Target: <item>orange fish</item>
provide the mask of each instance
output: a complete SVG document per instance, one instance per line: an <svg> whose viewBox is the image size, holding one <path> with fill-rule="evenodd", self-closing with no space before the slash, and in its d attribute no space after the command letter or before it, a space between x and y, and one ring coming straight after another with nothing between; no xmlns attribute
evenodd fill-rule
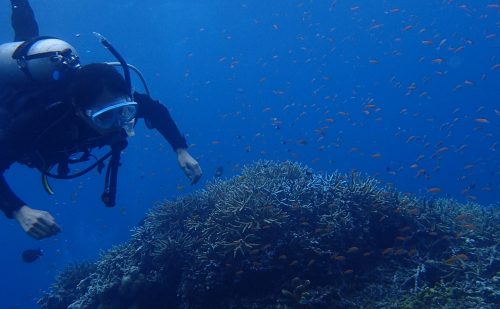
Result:
<svg viewBox="0 0 500 309"><path fill-rule="evenodd" d="M444 46L444 45L447 41L447 39L444 39L440 41L439 45L438 50Z"/></svg>
<svg viewBox="0 0 500 309"><path fill-rule="evenodd" d="M430 187L432 188L428 188L427 192L432 193L438 193L442 191L442 189L438 187Z"/></svg>
<svg viewBox="0 0 500 309"><path fill-rule="evenodd" d="M467 229L472 230L474 230L476 228L474 224L463 224L462 226Z"/></svg>
<svg viewBox="0 0 500 309"><path fill-rule="evenodd" d="M454 264L457 259L453 256L443 262L447 263L446 264L450 265Z"/></svg>
<svg viewBox="0 0 500 309"><path fill-rule="evenodd" d="M490 121L486 118L477 118L473 120L476 122L481 123L490 123Z"/></svg>
<svg viewBox="0 0 500 309"><path fill-rule="evenodd" d="M240 276L245 272L242 270L238 270L240 271L235 272L235 275Z"/></svg>
<svg viewBox="0 0 500 309"><path fill-rule="evenodd" d="M457 149L455 152L461 152L465 150L468 146L469 145L464 144L462 145L458 148Z"/></svg>
<svg viewBox="0 0 500 309"><path fill-rule="evenodd" d="M354 271L351 269L348 269L342 272L345 274L352 274Z"/></svg>
<svg viewBox="0 0 500 309"><path fill-rule="evenodd" d="M469 260L469 257L465 254L461 253L453 256L446 260L445 261L446 264L453 264L457 261L465 261Z"/></svg>
<svg viewBox="0 0 500 309"><path fill-rule="evenodd" d="M427 173L426 169L421 169L417 172L416 177L418 178L422 176L427 174Z"/></svg>
<svg viewBox="0 0 500 309"><path fill-rule="evenodd" d="M253 264L252 265L256 267L261 267L262 265L262 263L255 261L251 263Z"/></svg>
<svg viewBox="0 0 500 309"><path fill-rule="evenodd" d="M467 215L465 214L459 214L461 215L457 215L454 219L456 221L462 221L467 218Z"/></svg>
<svg viewBox="0 0 500 309"><path fill-rule="evenodd" d="M463 167L464 170L468 170L474 168L474 164L468 164Z"/></svg>
<svg viewBox="0 0 500 309"><path fill-rule="evenodd" d="M378 29L383 27L383 24L382 24L375 22L369 29L369 30L373 30Z"/></svg>
<svg viewBox="0 0 500 309"><path fill-rule="evenodd" d="M346 259L346 257L345 256L337 255L335 256L333 256L332 259L338 261L345 261Z"/></svg>
<svg viewBox="0 0 500 309"><path fill-rule="evenodd" d="M405 226L399 229L400 232L405 232L411 229L411 227L409 226Z"/></svg>
<svg viewBox="0 0 500 309"><path fill-rule="evenodd" d="M406 143L410 143L416 140L416 136L412 136L408 137L407 141L406 142Z"/></svg>
<svg viewBox="0 0 500 309"><path fill-rule="evenodd" d="M385 248L382 252L383 256L384 255L392 254L394 251L394 249L389 247L390 248Z"/></svg>
<svg viewBox="0 0 500 309"><path fill-rule="evenodd" d="M436 154L440 154L445 152L449 150L449 148L447 147L443 147L439 148L436 152Z"/></svg>
<svg viewBox="0 0 500 309"><path fill-rule="evenodd" d="M436 158L437 156L445 152L449 151L449 148L447 147L442 147L440 148L433 154L431 156L432 159Z"/></svg>
<svg viewBox="0 0 500 309"><path fill-rule="evenodd" d="M408 208L408 213L412 215L418 215L420 214L420 210L417 208L410 208L409 210Z"/></svg>
<svg viewBox="0 0 500 309"><path fill-rule="evenodd" d="M350 254L355 253L359 251L359 248L355 246L348 248L347 253Z"/></svg>
<svg viewBox="0 0 500 309"><path fill-rule="evenodd" d="M403 255L408 253L408 251L404 249L400 249L396 250L394 254L397 255Z"/></svg>

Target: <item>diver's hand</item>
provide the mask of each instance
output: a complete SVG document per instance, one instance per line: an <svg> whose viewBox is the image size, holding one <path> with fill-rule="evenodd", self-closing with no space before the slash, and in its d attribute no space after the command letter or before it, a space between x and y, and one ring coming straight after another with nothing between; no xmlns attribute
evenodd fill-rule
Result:
<svg viewBox="0 0 500 309"><path fill-rule="evenodd" d="M13 213L14 217L19 223L25 232L30 236L38 240L56 235L61 230L50 213L44 211L33 209L25 205L18 210Z"/></svg>
<svg viewBox="0 0 500 309"><path fill-rule="evenodd" d="M190 155L186 149L182 148L177 149L177 160L179 165L187 177L191 179L191 184L196 184L202 176L202 171L200 166L198 162Z"/></svg>

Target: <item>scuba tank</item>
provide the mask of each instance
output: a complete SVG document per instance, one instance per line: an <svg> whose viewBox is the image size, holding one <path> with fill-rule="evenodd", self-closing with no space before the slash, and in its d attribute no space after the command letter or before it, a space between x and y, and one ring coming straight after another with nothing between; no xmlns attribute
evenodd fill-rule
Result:
<svg viewBox="0 0 500 309"><path fill-rule="evenodd" d="M34 39L22 42L13 42L0 45L0 85L15 85L24 84L28 82L47 83L53 81L57 81L65 77L67 74L80 66L78 55L75 48L68 43L62 40L50 37L36 37Z"/></svg>

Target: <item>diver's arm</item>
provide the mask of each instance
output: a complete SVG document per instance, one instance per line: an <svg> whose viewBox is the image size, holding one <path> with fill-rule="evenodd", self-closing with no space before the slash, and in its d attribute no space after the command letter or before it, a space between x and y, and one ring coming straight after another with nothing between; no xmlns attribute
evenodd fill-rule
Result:
<svg viewBox="0 0 500 309"><path fill-rule="evenodd" d="M162 105L159 101L156 101L147 95L135 93L134 98L139 105L138 118L144 118L165 137L177 154L177 160L179 165L185 174L191 181L192 184L196 184L202 176L202 171L198 162L188 153L186 140L181 134L166 107Z"/></svg>
<svg viewBox="0 0 500 309"><path fill-rule="evenodd" d="M10 148L8 143L0 142L0 149L2 150L0 153L0 209L4 212L7 217L11 219L15 218L23 230L30 236L38 240L55 235L60 232L60 228L55 221L51 214L45 211L29 208L11 189L4 177L5 172L15 160L13 158L13 154L8 151Z"/></svg>
<svg viewBox="0 0 500 309"><path fill-rule="evenodd" d="M187 144L185 138L180 132L172 118L167 108L158 101L156 101L147 95L143 94L135 93L134 98L139 105L137 118L144 118L151 124L153 128L157 129L169 143L175 152L179 149L187 149Z"/></svg>
<svg viewBox="0 0 500 309"><path fill-rule="evenodd" d="M12 26L15 32L15 37L14 41L25 41L33 38L39 36L39 32L38 25L35 18L33 11L28 1L29 0L11 0L12 12L12 19L11 17Z"/></svg>
<svg viewBox="0 0 500 309"><path fill-rule="evenodd" d="M13 158L13 153L9 152L10 146L4 142L0 142L0 149L2 150L0 154L0 210L2 210L8 218L12 219L14 217L13 213L21 208L25 204L11 189L4 177L5 172L15 160Z"/></svg>
<svg viewBox="0 0 500 309"><path fill-rule="evenodd" d="M0 177L0 208L5 214L10 219L14 218L14 212L15 212L25 205L25 204L11 189L5 180L3 173Z"/></svg>
<svg viewBox="0 0 500 309"><path fill-rule="evenodd" d="M18 197L15 194L11 189L5 180L4 175L5 170L10 164L2 166L0 170L0 208L9 219L15 218L23 230L30 236L38 240L55 235L60 232L60 228L51 214L45 211L30 208Z"/></svg>

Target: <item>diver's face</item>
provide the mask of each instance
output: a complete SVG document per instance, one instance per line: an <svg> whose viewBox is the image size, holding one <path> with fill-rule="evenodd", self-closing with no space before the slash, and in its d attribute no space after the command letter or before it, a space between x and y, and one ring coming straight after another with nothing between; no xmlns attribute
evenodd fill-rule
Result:
<svg viewBox="0 0 500 309"><path fill-rule="evenodd" d="M83 110L84 118L89 125L100 133L104 134L124 129L131 137L133 134L133 128L135 124L135 118L137 110L137 103L132 101L129 96L118 96L105 92L96 101L96 102Z"/></svg>

